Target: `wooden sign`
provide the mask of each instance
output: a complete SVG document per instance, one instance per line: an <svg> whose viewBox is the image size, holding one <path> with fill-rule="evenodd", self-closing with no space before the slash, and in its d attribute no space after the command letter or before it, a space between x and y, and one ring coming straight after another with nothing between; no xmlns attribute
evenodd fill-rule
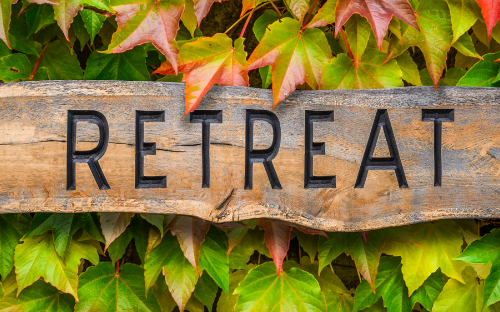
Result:
<svg viewBox="0 0 500 312"><path fill-rule="evenodd" d="M214 222L224 222L257 218L276 219L307 227L330 231L359 231L445 218L499 218L500 212L500 89L452 87L416 87L379 90L294 92L273 111L271 90L233 87L215 87L207 94L196 112L184 117L184 85L171 83L90 81L74 82L53 81L0 84L0 213L93 211L177 214L190 215Z"/></svg>

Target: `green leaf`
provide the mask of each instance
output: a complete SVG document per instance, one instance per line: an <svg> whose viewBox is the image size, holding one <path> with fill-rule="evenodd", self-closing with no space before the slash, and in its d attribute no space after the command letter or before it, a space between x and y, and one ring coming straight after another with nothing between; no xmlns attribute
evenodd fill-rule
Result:
<svg viewBox="0 0 500 312"><path fill-rule="evenodd" d="M194 291L194 295L207 307L210 312L212 312L212 308L218 291L218 287L214 280L210 276L206 271L205 271L199 279L197 283Z"/></svg>
<svg viewBox="0 0 500 312"><path fill-rule="evenodd" d="M11 311L34 312L38 312L42 311L49 312L69 312L74 311L75 301L72 296L61 292L49 284L39 280L29 287L24 289L17 298L15 292L10 293L0 301L0 311L4 312Z"/></svg>
<svg viewBox="0 0 500 312"><path fill-rule="evenodd" d="M476 51L473 44L471 36L467 33L464 33L462 36L457 39L453 45L453 47L457 49L459 52L466 56L482 59L482 58Z"/></svg>
<svg viewBox="0 0 500 312"><path fill-rule="evenodd" d="M330 290L326 291L323 291L323 295L324 295L327 307L327 312L349 312L353 311L354 303L354 297L349 293L341 293L343 294L336 293Z"/></svg>
<svg viewBox="0 0 500 312"><path fill-rule="evenodd" d="M395 58L398 65L402 72L402 79L415 86L423 86L421 81L419 72L416 64L413 60L407 49L402 54Z"/></svg>
<svg viewBox="0 0 500 312"><path fill-rule="evenodd" d="M84 25L84 22L81 16L82 15L76 15L72 24L72 28L74 32L80 43L81 52L90 39L90 36L86 29Z"/></svg>
<svg viewBox="0 0 500 312"><path fill-rule="evenodd" d="M104 22L106 19L106 17L91 10L85 9L80 12L80 15L83 21L85 29L86 29L90 37L91 45L93 45L95 36L97 35L103 26Z"/></svg>
<svg viewBox="0 0 500 312"><path fill-rule="evenodd" d="M87 311L114 311L118 312L129 311L161 311L158 301L151 290L146 293L144 285L144 270L136 265L127 263L120 267L118 273L112 263L108 262L102 262L94 267L89 267L85 272L80 275L80 285L78 289L80 300L76 305L76 311L80 312Z"/></svg>
<svg viewBox="0 0 500 312"><path fill-rule="evenodd" d="M318 253L319 251L318 257L319 263L318 274L322 271L324 267L331 263L337 257L344 252L344 242L343 233L330 233L329 238L331 239L327 239L323 237L319 237L319 248Z"/></svg>
<svg viewBox="0 0 500 312"><path fill-rule="evenodd" d="M164 233L163 222L164 224L165 216L161 214L140 214L140 215L143 219L147 221L151 224L157 227L160 232L162 237L163 237Z"/></svg>
<svg viewBox="0 0 500 312"><path fill-rule="evenodd" d="M345 24L346 31L345 32L347 39L349 43L350 50L354 59L354 63L356 64L356 68L359 68L359 64L362 56L366 49L371 32L371 26L365 18L358 14L354 14Z"/></svg>
<svg viewBox="0 0 500 312"><path fill-rule="evenodd" d="M133 238L132 231L128 228L109 245L108 250L109 257L111 258L113 265L117 261L122 258L125 253L127 248Z"/></svg>
<svg viewBox="0 0 500 312"><path fill-rule="evenodd" d="M35 33L36 33L47 26L55 23L54 11L51 5L36 5L26 11L26 22L29 28L29 32L28 35L30 36Z"/></svg>
<svg viewBox="0 0 500 312"><path fill-rule="evenodd" d="M149 258L145 259L144 272L146 289L149 289L156 281L162 270L165 274L165 279L173 298L182 311L195 288L198 278L196 271L185 257L175 237L169 235L165 235L161 243L151 252Z"/></svg>
<svg viewBox="0 0 500 312"><path fill-rule="evenodd" d="M217 312L223 312L234 311L237 301L239 295L234 293L234 291L239 284L246 276L248 272L247 270L236 270L230 274L229 295L223 292L222 291L217 303Z"/></svg>
<svg viewBox="0 0 500 312"><path fill-rule="evenodd" d="M454 311L467 312L481 312L483 307L483 300L482 289L483 287L479 281L472 267L467 266L462 273L464 283L458 281L452 278L447 281L442 291L439 295L434 303L432 312L450 312Z"/></svg>
<svg viewBox="0 0 500 312"><path fill-rule="evenodd" d="M273 24L276 21L280 19L280 15L274 10L270 9L268 9L263 12L255 22L252 29L255 35L256 39L260 42L262 39L269 25Z"/></svg>
<svg viewBox="0 0 500 312"><path fill-rule="evenodd" d="M410 298L412 307L418 302L424 306L427 310L431 311L434 303L436 299L443 289L444 285L444 280L443 275L439 269L436 272L432 273L422 285L412 294Z"/></svg>
<svg viewBox="0 0 500 312"><path fill-rule="evenodd" d="M450 10L451 17L451 21L453 32L453 42L456 42L463 34L467 34L467 32L475 23L477 19L481 19L481 11L476 0L446 0L447 3Z"/></svg>
<svg viewBox="0 0 500 312"><path fill-rule="evenodd" d="M3 282L10 272L11 272L14 265L14 251L22 236L28 231L31 219L28 214L0 214L0 275Z"/></svg>
<svg viewBox="0 0 500 312"><path fill-rule="evenodd" d="M6 42L0 41L0 58L5 57L3 56L11 55L12 53L5 43Z"/></svg>
<svg viewBox="0 0 500 312"><path fill-rule="evenodd" d="M10 47L9 40L9 29L10 25L12 8L12 4L16 3L18 1L16 0L6 0L8 1L4 1L0 2L0 35L0 39L4 41L6 45Z"/></svg>
<svg viewBox="0 0 500 312"><path fill-rule="evenodd" d="M70 246L70 252L64 262L57 253L53 241L53 237L50 232L43 233L45 234L24 238L23 243L16 246L15 253L15 266L18 284L18 294L25 288L33 283L42 277L48 282L60 290L70 294L77 298L78 274L78 266L81 258L91 258L95 263L97 252L93 254L91 248L95 248L89 244L86 248L83 243L73 242Z"/></svg>
<svg viewBox="0 0 500 312"><path fill-rule="evenodd" d="M319 283L321 288L322 292L328 291L332 291L339 294L345 294L349 293L349 292L343 283L331 268L325 268L321 271L321 275L318 274L318 267L319 263L316 261L312 261L307 257L305 256L301 258L301 265L298 267L312 274Z"/></svg>
<svg viewBox="0 0 500 312"><path fill-rule="evenodd" d="M396 61L390 60L384 64L385 54L375 49L367 48L361 60L357 70L355 64L347 55L342 53L332 59L331 62L326 64L323 70L321 80L321 89L325 90L334 89L373 89L380 88L403 87L403 83L401 79L402 74L401 70L398 66Z"/></svg>
<svg viewBox="0 0 500 312"><path fill-rule="evenodd" d="M240 282L234 293L239 295L235 311L269 311L277 309L279 311L313 311L324 312L326 308L319 284L312 275L295 267L284 271L278 276L276 273L276 268L273 262L267 262L251 270L242 282Z"/></svg>
<svg viewBox="0 0 500 312"><path fill-rule="evenodd" d="M123 233L130 223L131 220L135 213L112 213L100 212L100 221L103 234L106 240L105 249L107 249L112 242Z"/></svg>
<svg viewBox="0 0 500 312"><path fill-rule="evenodd" d="M489 262L493 263L490 273L485 281L484 290L484 297L485 307L497 302L500 301L500 265L498 264L500 259L500 229L494 229L488 234L484 236L479 240L474 241L466 248L462 254L455 258L467 262L476 264L480 263L485 264Z"/></svg>
<svg viewBox="0 0 500 312"><path fill-rule="evenodd" d="M48 45L40 61L35 79L39 79L40 69L44 68L50 80L80 80L84 76L78 60L76 54L72 55L68 47L60 40L56 40L48 44Z"/></svg>
<svg viewBox="0 0 500 312"><path fill-rule="evenodd" d="M480 61L470 68L464 76L460 80L457 84L457 86L466 86L489 87L496 87L500 86L497 82L496 78L497 78L500 68L500 63L494 61L500 57L500 52L495 53L487 54L483 56L484 60Z"/></svg>
<svg viewBox="0 0 500 312"><path fill-rule="evenodd" d="M38 55L38 52L35 46L35 42L32 36L30 36L27 26L25 13L18 17L17 16L19 13L21 8L20 4L15 5L12 11L12 16L15 16L17 18L12 18L10 25L9 36L10 47L14 50L27 54ZM12 0L2 1L1 7L2 6L6 5ZM0 29L0 34L2 33L2 29ZM4 13L2 9L2 16Z"/></svg>
<svg viewBox="0 0 500 312"><path fill-rule="evenodd" d="M113 80L136 81L150 81L150 74L146 66L146 58L147 54L142 47L136 47L133 49L122 53L110 54L101 53L102 50L92 52L87 61L87 69L85 70L84 79L89 80Z"/></svg>
<svg viewBox="0 0 500 312"><path fill-rule="evenodd" d="M405 234L401 233L398 241L386 241L382 251L387 254L397 256L401 256L403 265L402 272L410 295L422 285L429 276L439 268L444 274L457 280L463 282L461 275L462 268L460 261L452 260L460 253L463 240L460 230L454 222L450 220L442 220L432 222L417 224L405 227L410 230ZM405 238L416 239L417 245L408 241L403 241Z"/></svg>
<svg viewBox="0 0 500 312"><path fill-rule="evenodd" d="M384 306L387 307L388 312L411 312L412 306L409 298L408 297L408 290L405 284L401 270L402 265L399 257L382 257L380 260L380 265L378 269L378 273L376 278L375 289L376 293L373 292L365 279L358 287L355 298L354 307L354 312L372 306L381 297L383 298Z"/></svg>
<svg viewBox="0 0 500 312"><path fill-rule="evenodd" d="M185 0L185 6L184 11L181 17L181 20L183 24L191 34L191 38L195 36L195 32L198 26L197 18L195 14L194 8L194 4L193 0Z"/></svg>
<svg viewBox="0 0 500 312"><path fill-rule="evenodd" d="M226 237L222 231L212 226L212 228L205 237L205 240L201 246L200 259L200 268L205 269L217 284L222 288L224 292L229 293L229 260L227 256L228 248Z"/></svg>
<svg viewBox="0 0 500 312"><path fill-rule="evenodd" d="M66 39L69 40L69 30L74 18L77 16L78 12L82 10L85 4L89 6L105 12L114 12L109 6L109 0L57 0L58 5L53 5L56 20Z"/></svg>
<svg viewBox="0 0 500 312"><path fill-rule="evenodd" d="M315 257L318 252L319 246L319 235L316 235L306 234L298 230L294 229L293 231L295 234L299 242L299 244L309 256L311 263L314 262ZM302 261L301 259L301 263L303 264Z"/></svg>
<svg viewBox="0 0 500 312"><path fill-rule="evenodd" d="M94 233L95 231L99 231L97 227L89 213L70 213L66 214L62 213L42 213L40 212L35 214L26 237L42 234L48 230L52 231L54 238L54 243L57 253L63 258L64 258L74 233L81 228L87 229L89 233Z"/></svg>

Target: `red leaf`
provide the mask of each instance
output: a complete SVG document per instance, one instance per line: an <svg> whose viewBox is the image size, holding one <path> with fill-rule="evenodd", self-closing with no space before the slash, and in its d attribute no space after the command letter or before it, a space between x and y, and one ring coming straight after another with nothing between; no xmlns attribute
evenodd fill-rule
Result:
<svg viewBox="0 0 500 312"><path fill-rule="evenodd" d="M488 38L490 38L493 27L496 25L500 18L500 1L496 0L477 0L478 3L482 10L482 14L486 23Z"/></svg>
<svg viewBox="0 0 500 312"><path fill-rule="evenodd" d="M335 37L342 27L353 14L357 13L366 18L371 25L375 35L380 51L382 48L382 43L393 15L409 24L419 30L417 23L415 13L411 6L407 0L339 0L336 7L335 28Z"/></svg>
<svg viewBox="0 0 500 312"><path fill-rule="evenodd" d="M171 234L176 236L180 244L182 250L186 258L191 263L198 273L202 273L199 270L199 260L201 245L205 241L205 236L209 230L210 226L210 223L197 218L186 216L176 216L170 225Z"/></svg>
<svg viewBox="0 0 500 312"><path fill-rule="evenodd" d="M177 61L178 51L174 42L184 8L184 1L162 1L140 0L133 3L117 4L112 7L116 13L116 19L118 26L116 33L114 33L107 52L117 53L121 53L131 49L135 46L150 42L168 59L174 70L177 74Z"/></svg>
<svg viewBox="0 0 500 312"><path fill-rule="evenodd" d="M180 50L178 66L180 72L184 73L183 82L186 82L185 111L185 115L190 112L194 111L198 106L202 98L216 82L222 86L249 86L249 78L247 72L242 72L246 61L246 53L243 46L243 38L237 39L234 43L234 47L231 39L225 34L220 33L210 37L202 37L193 42L182 45ZM166 75L174 74L174 70L169 62L165 62L153 73L158 73Z"/></svg>
<svg viewBox="0 0 500 312"><path fill-rule="evenodd" d="M300 231L306 234L311 235L319 235L323 236L328 239L329 239L328 235L323 231L316 230L312 229L310 229L299 227L296 226L295 228Z"/></svg>
<svg viewBox="0 0 500 312"><path fill-rule="evenodd" d="M292 227L284 224L277 221L272 221L260 220L259 224L259 228L265 230L264 237L266 245L269 250L277 269L277 274L280 275L282 268L283 262L288 251L290 244L291 233Z"/></svg>

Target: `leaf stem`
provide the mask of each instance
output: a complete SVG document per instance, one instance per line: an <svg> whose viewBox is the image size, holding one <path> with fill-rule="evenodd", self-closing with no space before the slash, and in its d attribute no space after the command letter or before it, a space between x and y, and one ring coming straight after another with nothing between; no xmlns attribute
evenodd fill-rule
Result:
<svg viewBox="0 0 500 312"><path fill-rule="evenodd" d="M33 80L37 70L40 62L48 46L48 44L47 43L41 52L39 57L38 58L31 75L29 79L31 81Z"/></svg>
<svg viewBox="0 0 500 312"><path fill-rule="evenodd" d="M116 273L118 276L119 272L119 260L117 260L116 263Z"/></svg>
<svg viewBox="0 0 500 312"><path fill-rule="evenodd" d="M252 11L247 13L244 15L239 19L224 32L224 34L226 34L237 25L250 14L253 10ZM270 3L268 2L266 2L254 8L254 10L260 9L262 7Z"/></svg>
<svg viewBox="0 0 500 312"><path fill-rule="evenodd" d="M352 60L354 60L353 54L352 53L351 48L345 34L344 30L341 28L340 30L344 41L348 50L348 52Z"/></svg>
<svg viewBox="0 0 500 312"><path fill-rule="evenodd" d="M312 7L307 16L303 21L303 26L307 25L307 22L311 16L312 13L319 1L320 0L315 0L315 1Z"/></svg>
<svg viewBox="0 0 500 312"><path fill-rule="evenodd" d="M251 18L256 8L254 7L250 12L241 32L239 38L242 38L250 21Z"/></svg>

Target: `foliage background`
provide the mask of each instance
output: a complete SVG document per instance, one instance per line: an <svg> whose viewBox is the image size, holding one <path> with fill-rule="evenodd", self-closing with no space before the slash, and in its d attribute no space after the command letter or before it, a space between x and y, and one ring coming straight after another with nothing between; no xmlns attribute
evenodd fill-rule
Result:
<svg viewBox="0 0 500 312"><path fill-rule="evenodd" d="M0 214L0 311L287 311L500 311L500 231L495 220L445 220L360 233L328 233L297 228L278 222L255 220L217 225L186 216L102 213L62 214ZM30 80L100 79L186 82L186 113L193 111L213 84L272 88L276 106L294 90L379 88L430 85L499 87L500 51L500 0L395 0L383 2L375 0L279 0L233 0L222 2L211 0L0 0L0 80L7 82Z"/></svg>

